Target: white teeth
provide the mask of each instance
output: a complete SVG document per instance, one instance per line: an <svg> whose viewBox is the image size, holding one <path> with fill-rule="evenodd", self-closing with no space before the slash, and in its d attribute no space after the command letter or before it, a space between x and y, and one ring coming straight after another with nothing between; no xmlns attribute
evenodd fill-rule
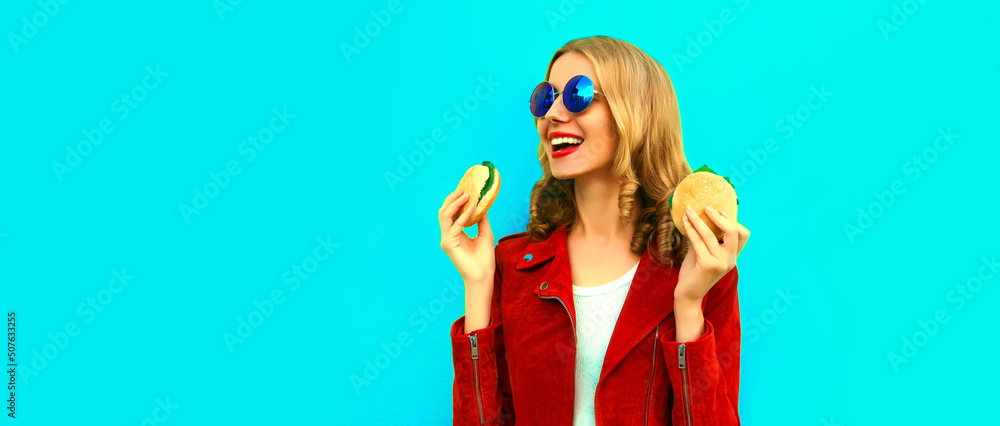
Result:
<svg viewBox="0 0 1000 426"><path fill-rule="evenodd" d="M570 137L558 137L551 140L552 145L555 146L563 144L567 144L578 145L583 143L583 139L576 138Z"/></svg>

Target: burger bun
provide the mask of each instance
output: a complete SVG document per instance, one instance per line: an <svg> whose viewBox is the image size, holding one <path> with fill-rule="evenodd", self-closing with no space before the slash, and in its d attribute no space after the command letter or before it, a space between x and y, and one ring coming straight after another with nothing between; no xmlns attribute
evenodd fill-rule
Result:
<svg viewBox="0 0 1000 426"><path fill-rule="evenodd" d="M458 184L457 189L468 195L468 199L461 209L455 215L454 220L458 220L462 214L471 209L475 209L466 222L462 224L463 228L476 225L489 210L497 196L500 185L500 175L494 166L493 171L493 181L488 191L480 199L480 195L485 184L489 177L490 168L480 163L469 168Z"/></svg>
<svg viewBox="0 0 1000 426"><path fill-rule="evenodd" d="M689 236L683 218L687 206L691 206L701 219L715 235L717 239L722 239L723 233L705 211L706 207L710 206L719 212L725 212L732 221L737 219L737 195L732 185L723 177L715 173L704 171L700 171L687 175L675 188L671 203L671 216L675 226L682 235Z"/></svg>

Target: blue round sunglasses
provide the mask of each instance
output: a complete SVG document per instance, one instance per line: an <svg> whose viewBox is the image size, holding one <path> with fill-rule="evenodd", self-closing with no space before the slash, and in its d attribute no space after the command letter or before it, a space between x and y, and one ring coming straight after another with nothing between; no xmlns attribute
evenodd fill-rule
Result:
<svg viewBox="0 0 1000 426"><path fill-rule="evenodd" d="M531 112L534 116L539 118L544 117L553 104L556 96L561 93L565 92L569 92L569 96L563 96L563 103L567 110L573 113L579 113L585 110L592 102L594 94L603 94L594 90L594 85L591 79L584 75L577 75L570 79L567 83L563 91L555 92L553 87L549 82L545 81L538 84L533 91L529 101L529 105Z"/></svg>

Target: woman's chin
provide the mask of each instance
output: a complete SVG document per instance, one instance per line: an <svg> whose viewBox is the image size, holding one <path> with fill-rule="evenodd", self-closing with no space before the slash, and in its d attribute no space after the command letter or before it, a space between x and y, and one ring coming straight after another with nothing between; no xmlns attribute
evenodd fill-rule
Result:
<svg viewBox="0 0 1000 426"><path fill-rule="evenodd" d="M572 171L566 169L562 167L556 167L551 169L554 178L562 180L571 179L575 177L576 173Z"/></svg>

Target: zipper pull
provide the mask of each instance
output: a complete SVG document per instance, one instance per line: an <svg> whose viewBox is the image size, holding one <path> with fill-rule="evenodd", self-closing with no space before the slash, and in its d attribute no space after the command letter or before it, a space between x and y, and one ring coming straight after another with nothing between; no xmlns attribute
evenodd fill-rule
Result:
<svg viewBox="0 0 1000 426"><path fill-rule="evenodd" d="M679 366L680 369L685 369L686 367L686 345L683 343L678 346Z"/></svg>
<svg viewBox="0 0 1000 426"><path fill-rule="evenodd" d="M478 341L477 336L474 334L469 336L471 345L471 358L474 359L478 359L479 355L478 346Z"/></svg>

